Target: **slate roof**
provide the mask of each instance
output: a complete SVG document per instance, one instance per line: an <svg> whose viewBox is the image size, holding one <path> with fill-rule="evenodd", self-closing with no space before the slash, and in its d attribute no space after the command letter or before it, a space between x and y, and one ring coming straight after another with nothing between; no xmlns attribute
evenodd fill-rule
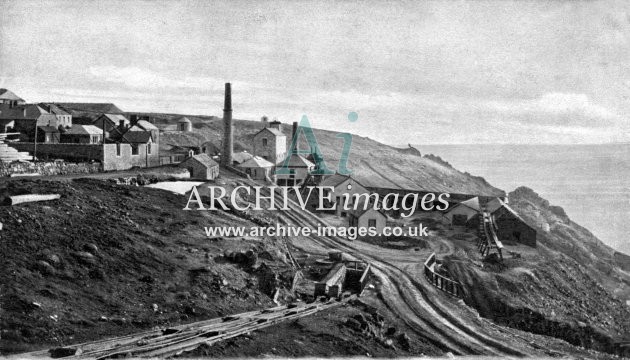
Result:
<svg viewBox="0 0 630 360"><path fill-rule="evenodd" d="M316 165L301 155L294 153L290 155L289 161L287 166L290 168L304 168L313 167ZM281 168L284 164L286 159L280 162L279 165Z"/></svg>
<svg viewBox="0 0 630 360"><path fill-rule="evenodd" d="M281 131L275 128L271 128L267 127L262 129L261 130L254 134L254 137L258 136L261 133L266 131L270 133L275 136L285 136L285 134Z"/></svg>
<svg viewBox="0 0 630 360"><path fill-rule="evenodd" d="M245 168L269 168L274 166L274 164L261 157L255 156L253 156L248 160L238 165L238 167Z"/></svg>
<svg viewBox="0 0 630 360"><path fill-rule="evenodd" d="M129 120L124 116L120 114L117 114L105 113L101 115L103 116L107 119L113 122L115 126L119 125L120 120L123 120L125 125L127 125L129 124Z"/></svg>
<svg viewBox="0 0 630 360"><path fill-rule="evenodd" d="M481 209L478 197L473 197L473 198L463 201L458 204L451 209L453 209L458 206L460 205L465 206L469 208L478 212L482 210Z"/></svg>
<svg viewBox="0 0 630 360"><path fill-rule="evenodd" d="M233 162L238 162L236 163L240 164L252 158L254 156L253 155L247 152L243 151L242 152L238 152L233 154L232 159Z"/></svg>
<svg viewBox="0 0 630 360"><path fill-rule="evenodd" d="M154 130L159 130L157 127L148 121L146 120L138 120L137 124L135 124L145 130L149 131Z"/></svg>
<svg viewBox="0 0 630 360"><path fill-rule="evenodd" d="M38 126L38 128L45 132L50 133L59 133L59 131L56 127L52 126Z"/></svg>
<svg viewBox="0 0 630 360"><path fill-rule="evenodd" d="M123 111L112 103L56 103L54 104L59 105L66 109L81 111L101 113L118 114L122 113Z"/></svg>
<svg viewBox="0 0 630 360"><path fill-rule="evenodd" d="M152 138L151 133L147 131L128 131L122 135L123 139L130 143L146 143L150 141L148 140L152 140Z"/></svg>
<svg viewBox="0 0 630 360"><path fill-rule="evenodd" d="M198 155L193 155L192 157L185 160L184 162L193 159L200 163L208 168L218 166L220 165L206 154L196 154Z"/></svg>
<svg viewBox="0 0 630 360"><path fill-rule="evenodd" d="M97 126L91 125L77 125L73 124L72 127L65 132L66 135L102 135L103 133L102 129L98 128Z"/></svg>
<svg viewBox="0 0 630 360"><path fill-rule="evenodd" d="M0 100L7 100L24 102L24 100L11 91L7 89L3 88L0 88Z"/></svg>
<svg viewBox="0 0 630 360"><path fill-rule="evenodd" d="M63 109L59 106L55 104L51 103L40 103L39 106L43 108L49 112L50 113L57 115L70 115L70 113Z"/></svg>

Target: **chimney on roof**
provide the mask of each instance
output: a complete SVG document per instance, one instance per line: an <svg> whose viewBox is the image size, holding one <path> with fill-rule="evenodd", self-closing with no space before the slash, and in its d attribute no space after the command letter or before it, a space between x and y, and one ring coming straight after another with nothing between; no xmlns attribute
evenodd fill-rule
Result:
<svg viewBox="0 0 630 360"><path fill-rule="evenodd" d="M138 119L138 115L136 114L131 114L130 117L130 121L131 125L135 125L137 123Z"/></svg>
<svg viewBox="0 0 630 360"><path fill-rule="evenodd" d="M231 83L225 83L225 94L223 116L224 128L223 151L221 158L221 164L224 166L231 166L233 159L233 136L232 113L231 90Z"/></svg>
<svg viewBox="0 0 630 360"><path fill-rule="evenodd" d="M124 130L125 126L125 124L124 120L119 120L119 128L122 130Z"/></svg>
<svg viewBox="0 0 630 360"><path fill-rule="evenodd" d="M273 121L269 123L269 128L273 128L277 129L281 131L281 122L280 122L276 119L273 120Z"/></svg>

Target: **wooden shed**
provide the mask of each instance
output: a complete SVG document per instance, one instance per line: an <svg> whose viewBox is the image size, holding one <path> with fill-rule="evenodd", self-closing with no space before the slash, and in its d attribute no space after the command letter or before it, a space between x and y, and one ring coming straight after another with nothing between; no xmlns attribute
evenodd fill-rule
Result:
<svg viewBox="0 0 630 360"><path fill-rule="evenodd" d="M519 215L508 205L500 199L496 198L486 204L486 210L492 217L497 235L502 242L514 242L519 243L533 247L536 247L536 241L537 233L536 229L527 224L523 218Z"/></svg>
<svg viewBox="0 0 630 360"><path fill-rule="evenodd" d="M475 197L459 203L450 208L444 215L444 217L449 224L455 226L467 226L472 228L476 228L478 224L480 213L479 197Z"/></svg>

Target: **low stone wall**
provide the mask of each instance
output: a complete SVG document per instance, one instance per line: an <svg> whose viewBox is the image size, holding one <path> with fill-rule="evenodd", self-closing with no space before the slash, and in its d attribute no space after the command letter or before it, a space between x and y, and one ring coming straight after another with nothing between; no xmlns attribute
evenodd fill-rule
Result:
<svg viewBox="0 0 630 360"><path fill-rule="evenodd" d="M47 175L84 174L101 172L102 168L101 164L97 162L91 163L69 163L62 161L55 161L53 162L26 162L0 163L0 177L8 177L12 175L25 175L32 174Z"/></svg>

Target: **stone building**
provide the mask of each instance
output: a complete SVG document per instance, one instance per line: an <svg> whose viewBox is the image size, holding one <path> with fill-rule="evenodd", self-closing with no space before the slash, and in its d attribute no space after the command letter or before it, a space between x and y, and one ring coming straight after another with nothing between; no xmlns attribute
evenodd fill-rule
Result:
<svg viewBox="0 0 630 360"><path fill-rule="evenodd" d="M212 159L206 154L197 154L189 157L180 163L179 166L188 170L192 179L208 180L212 180L219 176L219 164Z"/></svg>
<svg viewBox="0 0 630 360"><path fill-rule="evenodd" d="M481 209L478 196L461 202L451 207L444 215L445 220L449 225L456 226L466 226L470 228L477 228L479 222Z"/></svg>
<svg viewBox="0 0 630 360"><path fill-rule="evenodd" d="M287 139L283 132L281 131L279 122L273 122L268 125L270 126L264 128L255 134L253 138L253 154L262 158L274 164L277 164L285 159L287 150Z"/></svg>

